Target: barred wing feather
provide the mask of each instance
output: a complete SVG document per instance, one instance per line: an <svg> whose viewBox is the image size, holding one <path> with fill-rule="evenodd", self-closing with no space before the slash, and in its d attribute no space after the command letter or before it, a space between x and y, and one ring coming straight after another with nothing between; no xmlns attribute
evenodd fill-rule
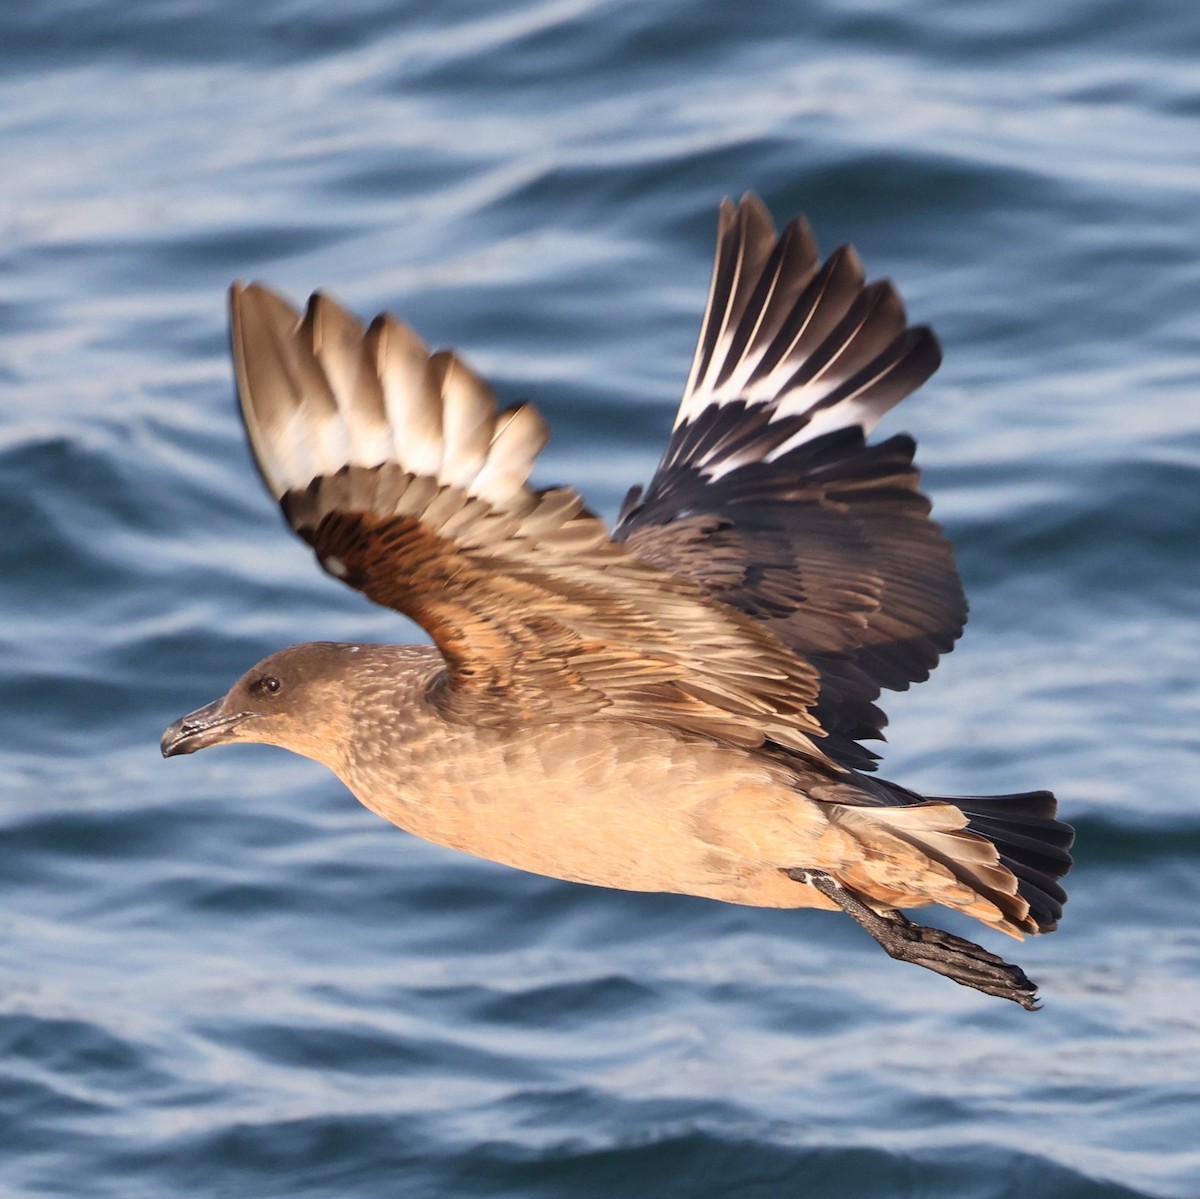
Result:
<svg viewBox="0 0 1200 1199"><path fill-rule="evenodd" d="M882 416L935 371L941 354L929 329L908 327L903 306L889 282L866 284L854 250L840 248L822 266L806 223L793 220L779 237L761 201L748 195L738 205L722 204L712 285L696 353L670 443L650 486L630 492L614 533L645 560L700 584L717 599L756 618L820 672L821 694L814 713L829 736L823 747L845 765L870 769L874 755L856 742L881 736L886 719L875 702L882 688L901 689L924 678L961 633L967 609L950 544L929 516L930 504L920 492L912 439L901 435L872 446L865 438Z"/></svg>

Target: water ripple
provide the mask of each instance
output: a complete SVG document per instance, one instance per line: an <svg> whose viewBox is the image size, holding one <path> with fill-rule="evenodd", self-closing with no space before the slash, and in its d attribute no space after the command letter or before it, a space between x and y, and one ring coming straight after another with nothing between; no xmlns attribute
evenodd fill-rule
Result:
<svg viewBox="0 0 1200 1199"><path fill-rule="evenodd" d="M577 0L342 7L49 0L0 12L0 136L7 172L0 236L0 520L5 536L0 686L0 1191L65 1195L812 1195L1191 1199L1199 1190L1199 829L1195 794L1200 411L1194 401L1200 223L1194 129L1200 26L1192 7L983 5L820 3L794 9ZM918 435L927 488L957 545L973 608L968 634L927 685L891 700L887 774L936 794L1053 785L1080 833L1064 927L1052 937L1004 947L1042 984L1043 1012L1010 1011L891 963L839 918L598 891L525 876L411 840L373 818L316 766L263 749L161 763L156 740L167 721L215 696L261 655L295 639L411 639L413 627L326 579L283 527L253 473L233 405L222 294L232 278L266 278L298 300L323 285L368 315L388 307L489 374L505 403L533 398L555 427L538 482L576 481L604 514L656 464L689 360L704 294L717 197L757 189L780 217L804 209L825 248L850 240L944 341L943 371L885 427Z"/></svg>

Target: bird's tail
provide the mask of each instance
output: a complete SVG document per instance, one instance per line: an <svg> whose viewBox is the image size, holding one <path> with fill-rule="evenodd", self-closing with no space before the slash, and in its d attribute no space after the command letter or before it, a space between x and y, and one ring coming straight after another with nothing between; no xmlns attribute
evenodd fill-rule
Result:
<svg viewBox="0 0 1200 1199"><path fill-rule="evenodd" d="M1049 790L1009 795L949 798L944 801L958 807L968 818L967 829L984 837L995 846L1001 864L1017 878L1017 894L1029 904L1029 919L1037 926L1026 931L1041 933L1053 931L1062 915L1067 896L1060 882L1073 865L1070 850L1074 840L1074 828L1056 818L1057 801Z"/></svg>
<svg viewBox="0 0 1200 1199"><path fill-rule="evenodd" d="M868 851L863 860L836 872L843 883L866 897L900 908L936 903L957 909L1015 937L1052 931L1060 918L1067 894L1059 882L1071 867L1072 827L1056 819L1056 799L1048 790L1000 796L930 797L896 805L826 808L832 822L851 832ZM886 867L892 861L905 873L896 878Z"/></svg>

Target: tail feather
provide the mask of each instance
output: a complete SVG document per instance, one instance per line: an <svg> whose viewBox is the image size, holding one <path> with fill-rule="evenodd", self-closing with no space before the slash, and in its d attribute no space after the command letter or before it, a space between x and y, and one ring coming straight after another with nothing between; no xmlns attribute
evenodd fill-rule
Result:
<svg viewBox="0 0 1200 1199"><path fill-rule="evenodd" d="M875 851L870 867L860 878L845 877L843 881L868 895L901 908L936 902L954 908L1016 937L1053 931L1062 913L1067 896L1059 881L1073 865L1069 851L1074 835L1072 828L1055 818L1056 798L1046 791L1001 796L923 797L883 780L859 776L858 785L880 803L826 809L835 823L850 828ZM912 848L900 856L908 872L905 886L879 869L877 858L891 856L885 848L889 837Z"/></svg>
<svg viewBox="0 0 1200 1199"><path fill-rule="evenodd" d="M1035 931L1040 934L1054 931L1062 915L1067 896L1066 891L1055 881L1053 877L1002 854L1000 860L1018 879L1018 892L1029 904L1030 916L1037 926Z"/></svg>
<svg viewBox="0 0 1200 1199"><path fill-rule="evenodd" d="M987 838L996 848L1001 862L1018 879L1018 894L1030 904L1030 916L1038 933L1052 932L1061 917L1067 896L1059 881L1071 868L1073 861L1069 851L1074 841L1074 831L1071 826L1056 819L1057 801L1048 790L1012 795L948 798L942 801L956 805L968 818L967 828Z"/></svg>
<svg viewBox="0 0 1200 1199"><path fill-rule="evenodd" d="M1049 845L1034 838L1007 830L995 822L971 817L968 828L985 836L996 848L1002 859L1021 864L1025 869L1039 874L1052 882L1058 879L1069 869L1071 862L1070 854L1059 846ZM1061 890L1055 882L1054 889ZM1048 891L1052 889L1047 885L1043 884Z"/></svg>

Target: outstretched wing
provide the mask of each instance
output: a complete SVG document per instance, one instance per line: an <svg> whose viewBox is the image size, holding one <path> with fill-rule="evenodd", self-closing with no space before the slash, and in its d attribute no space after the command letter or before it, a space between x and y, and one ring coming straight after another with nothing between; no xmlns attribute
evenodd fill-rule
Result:
<svg viewBox="0 0 1200 1199"><path fill-rule="evenodd" d="M916 443L902 435L871 446L864 439L882 416L937 369L941 352L928 328L909 328L901 301L889 282L866 284L856 253L838 248L823 265L805 222L793 220L778 237L763 203L750 194L737 205L722 203L713 279L697 350L668 450L647 489L630 492L614 534L644 559L703 586L715 598L758 619L820 671L821 691L815 714L830 736L823 747L845 765L869 769L875 756L855 742L880 736L886 719L874 702L884 687L899 690L925 677L962 631L967 607L950 545L932 520L912 461Z"/></svg>
<svg viewBox="0 0 1200 1199"><path fill-rule="evenodd" d="M267 288L234 286L231 299L233 349L243 416L259 469L294 530L311 544L326 571L425 626L447 661L445 701L480 718L507 704L538 718L568 719L594 713L668 724L748 747L770 740L823 760L809 737L821 731L809 710L817 695L817 672L786 650L761 624L733 608L715 603L698 583L665 572L616 542L571 490L532 491L526 481L548 430L528 404L498 413L491 390L457 358L446 352L431 355L411 329L384 315L366 329L331 300L315 294L303 317Z"/></svg>

